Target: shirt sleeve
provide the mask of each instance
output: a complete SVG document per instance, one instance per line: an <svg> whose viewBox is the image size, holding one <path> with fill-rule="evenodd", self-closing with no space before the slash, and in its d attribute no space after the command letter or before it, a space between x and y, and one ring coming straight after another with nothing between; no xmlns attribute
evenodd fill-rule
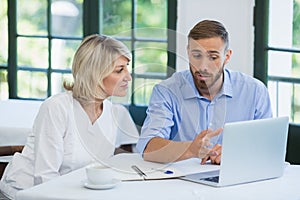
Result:
<svg viewBox="0 0 300 200"><path fill-rule="evenodd" d="M156 137L160 137L166 139L170 139L171 131L175 128L173 118L174 114L174 108L173 106L176 99L169 90L165 87L161 85L156 85L153 89L149 105L147 111L147 116L145 120L141 131L141 135L136 146L138 151L143 154L145 148L147 144L152 138Z"/></svg>
<svg viewBox="0 0 300 200"><path fill-rule="evenodd" d="M266 87L263 83L259 82L257 89L256 96L256 101L255 105L256 105L254 116L254 119L257 119L270 118L273 116L272 112L271 103L268 91Z"/></svg>
<svg viewBox="0 0 300 200"><path fill-rule="evenodd" d="M54 102L44 102L35 120L34 124L33 129L35 136L35 147L34 152L35 156L34 163L34 185L40 184L60 175L59 172L60 167L63 161L64 151L64 144L63 139L66 128L67 120L65 108Z"/></svg>

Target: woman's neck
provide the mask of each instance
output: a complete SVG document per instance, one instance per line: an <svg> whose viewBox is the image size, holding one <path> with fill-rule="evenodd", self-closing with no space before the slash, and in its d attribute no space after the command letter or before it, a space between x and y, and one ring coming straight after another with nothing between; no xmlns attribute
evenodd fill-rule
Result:
<svg viewBox="0 0 300 200"><path fill-rule="evenodd" d="M85 104L81 104L83 108L87 114L92 124L94 124L96 120L100 117L103 111L103 101L105 100L97 100L97 101Z"/></svg>

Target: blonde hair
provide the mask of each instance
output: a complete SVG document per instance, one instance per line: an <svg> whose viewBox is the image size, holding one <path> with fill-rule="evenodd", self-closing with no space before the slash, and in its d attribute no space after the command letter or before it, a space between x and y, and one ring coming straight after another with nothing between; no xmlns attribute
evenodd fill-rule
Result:
<svg viewBox="0 0 300 200"><path fill-rule="evenodd" d="M72 73L74 81L73 83L69 83L64 82L64 87L65 89L73 92L73 97L82 103L87 103L96 101L98 99L105 99L107 96L103 83L103 79L113 72L115 65L116 60L122 56L126 57L130 62L131 58L131 54L127 47L121 42L111 37L95 34L84 38L76 52L73 59L72 69Z"/></svg>

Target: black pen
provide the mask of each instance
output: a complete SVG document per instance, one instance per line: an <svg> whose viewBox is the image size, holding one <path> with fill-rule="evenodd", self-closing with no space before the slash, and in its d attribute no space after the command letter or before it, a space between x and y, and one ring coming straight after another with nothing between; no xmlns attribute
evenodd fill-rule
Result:
<svg viewBox="0 0 300 200"><path fill-rule="evenodd" d="M136 171L140 176L144 177L145 176L146 178L147 175L135 165L132 165L131 168L135 170L133 171Z"/></svg>

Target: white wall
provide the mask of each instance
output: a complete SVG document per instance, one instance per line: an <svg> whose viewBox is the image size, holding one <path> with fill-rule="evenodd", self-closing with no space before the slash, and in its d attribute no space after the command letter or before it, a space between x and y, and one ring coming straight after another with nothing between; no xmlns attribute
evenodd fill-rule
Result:
<svg viewBox="0 0 300 200"><path fill-rule="evenodd" d="M188 67L186 49L188 32L196 23L204 19L212 19L217 20L224 24L229 34L230 47L233 51L231 59L227 67L231 69L240 71L253 76L253 61L254 35L253 18L254 0L178 0L178 14L177 31L178 35L177 40L177 71L189 68Z"/></svg>

